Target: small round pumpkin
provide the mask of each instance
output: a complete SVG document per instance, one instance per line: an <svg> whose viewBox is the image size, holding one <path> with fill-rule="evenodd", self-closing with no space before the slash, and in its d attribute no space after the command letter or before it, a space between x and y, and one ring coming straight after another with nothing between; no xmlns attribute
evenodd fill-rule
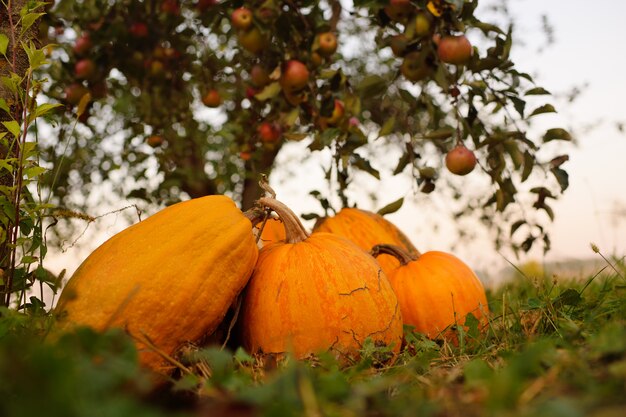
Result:
<svg viewBox="0 0 626 417"><path fill-rule="evenodd" d="M174 355L178 348L188 342L196 342L212 333L224 317L227 311L250 277L258 256L258 252L250 219L239 210L230 198L223 196L208 196L172 205L115 235L100 246L82 263L62 291L56 308L61 326L87 325L101 331L109 327L123 327L136 339L141 364L165 374L171 366L155 351L154 346L167 355Z"/></svg>
<svg viewBox="0 0 626 417"><path fill-rule="evenodd" d="M314 232L327 232L340 235L349 239L364 250L369 252L372 247L379 244L389 244L399 246L411 254L415 254L419 253L406 235L392 223L379 214L356 208L342 208L335 216L325 218L315 226ZM401 264L394 256L382 253L377 259L384 272L388 275Z"/></svg>
<svg viewBox="0 0 626 417"><path fill-rule="evenodd" d="M260 241L263 247L264 246L274 242L285 240L286 236L284 227L281 220L273 217L268 217L266 221L260 223L255 227L261 232L260 237Z"/></svg>
<svg viewBox="0 0 626 417"><path fill-rule="evenodd" d="M356 358L364 341L368 338L375 342L393 346L393 351L398 352L401 346L403 331L401 315L397 299L383 271L370 255L345 238L329 233L315 233L309 236L295 214L283 204L271 198L260 198L259 203L274 210L282 220L286 230L286 239L263 247L243 299L241 321L243 342L248 351L281 354L289 352L299 359L329 349L340 359Z"/></svg>
<svg viewBox="0 0 626 417"><path fill-rule="evenodd" d="M430 251L423 254L411 255L402 248L391 245L377 245L371 250L374 256L384 253L396 257L401 265L389 274L389 280L398 298L405 324L414 326L415 330L432 338L443 336L455 340L454 336L448 332L450 325L464 325L467 314L472 314L483 326L487 322L489 311L484 287L476 275L463 261L451 254L438 251Z"/></svg>

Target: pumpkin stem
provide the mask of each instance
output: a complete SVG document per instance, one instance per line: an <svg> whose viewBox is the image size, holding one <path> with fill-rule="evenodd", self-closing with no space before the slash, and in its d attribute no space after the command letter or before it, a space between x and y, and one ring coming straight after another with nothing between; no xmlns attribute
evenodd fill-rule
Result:
<svg viewBox="0 0 626 417"><path fill-rule="evenodd" d="M396 245L386 244L378 244L373 247L370 252L370 253L374 258L381 254L387 254L393 256L400 261L400 265L405 265L412 261L416 261L421 255L418 251L414 256L401 247Z"/></svg>
<svg viewBox="0 0 626 417"><path fill-rule="evenodd" d="M271 209L276 212L279 217L282 221L286 232L286 243L298 243L303 241L309 237L309 236L299 219L291 209L283 203L271 197L262 197L256 202L260 205Z"/></svg>
<svg viewBox="0 0 626 417"><path fill-rule="evenodd" d="M244 212L243 211L244 216L249 219L252 224L253 227L260 223L266 218L267 214L263 209L256 207L254 207Z"/></svg>

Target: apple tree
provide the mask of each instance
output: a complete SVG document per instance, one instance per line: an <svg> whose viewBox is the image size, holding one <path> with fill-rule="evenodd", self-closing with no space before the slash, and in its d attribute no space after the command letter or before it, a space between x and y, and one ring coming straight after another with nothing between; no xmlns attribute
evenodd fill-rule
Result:
<svg viewBox="0 0 626 417"><path fill-rule="evenodd" d="M59 205L84 211L99 201L123 197L161 203L225 192L248 208L261 193L258 182L261 175L271 175L277 155L292 142L304 141L308 158L320 152L331 152L333 164L325 168L326 179L336 185L337 197L311 190L326 211L353 204L347 192L360 172L380 178L379 156L366 152L373 143L383 144L396 159L390 174L412 178L416 193L431 194L447 188L451 199L467 196L467 180L484 187L456 209L458 215L473 214L498 228L496 241L526 251L539 241L550 247L544 226L554 215L549 203L567 188L567 174L561 166L568 160L552 142L572 140L567 130L557 127L536 133L531 124L539 114L556 111L551 104L536 100L550 94L512 61L513 30L482 21L477 13L478 0L387 0L321 1L269 0L247 1L184 0L58 0L40 30L45 41L59 45L47 74L51 80L45 92L50 101L64 104L63 116L50 137L41 139L43 160L52 168L46 182ZM455 175L465 176L457 181L448 181ZM439 156L436 163L425 155Z"/></svg>

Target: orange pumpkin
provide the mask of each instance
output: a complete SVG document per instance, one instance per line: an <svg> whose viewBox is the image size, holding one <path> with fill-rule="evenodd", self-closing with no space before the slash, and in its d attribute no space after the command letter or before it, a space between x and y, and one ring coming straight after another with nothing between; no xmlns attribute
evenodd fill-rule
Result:
<svg viewBox="0 0 626 417"><path fill-rule="evenodd" d="M260 242L264 246L274 242L285 240L286 236L285 233L285 229L281 220L273 217L269 217L265 223L260 223L256 226L257 230L261 230Z"/></svg>
<svg viewBox="0 0 626 417"><path fill-rule="evenodd" d="M389 274L389 280L398 298L405 324L414 326L415 330L432 338L440 336L449 336L454 339L453 335L447 331L451 325L463 325L468 314L473 314L482 324L486 324L489 312L485 291L481 282L472 270L462 261L453 255L438 251L430 251L423 254L411 255L400 247L389 245L378 245L371 250L374 256L383 253L396 257L402 264Z"/></svg>
<svg viewBox="0 0 626 417"><path fill-rule="evenodd" d="M168 355L174 355L178 348L188 342L195 342L211 334L222 320L230 306L246 284L256 263L258 253L250 219L239 210L230 198L223 196L208 196L175 204L120 232L98 247L79 267L63 290L56 308L61 326L86 325L101 331L112 326L126 329L137 341L141 363L154 370L166 373L170 367L146 340Z"/></svg>
<svg viewBox="0 0 626 417"><path fill-rule="evenodd" d="M326 218L314 228L314 232L330 232L347 238L352 241L364 250L369 252L372 247L379 244L388 244L400 246L411 254L415 254L419 253L408 238L392 223L381 216L375 213L355 208L343 208L333 217ZM384 272L388 275L396 268L400 265L399 261L393 256L386 254L380 254L377 260Z"/></svg>
<svg viewBox="0 0 626 417"><path fill-rule="evenodd" d="M315 233L309 236L294 213L283 204L271 198L261 198L259 203L276 211L283 222L286 232L286 240L265 246L260 250L259 259L245 293L242 305L241 325L244 346L252 353L259 352L281 354L289 352L300 358L328 349L342 359L357 357L362 343L369 337L375 342L392 345L395 352L399 351L403 334L402 320L397 299L383 272L372 257L345 238L329 233Z"/></svg>

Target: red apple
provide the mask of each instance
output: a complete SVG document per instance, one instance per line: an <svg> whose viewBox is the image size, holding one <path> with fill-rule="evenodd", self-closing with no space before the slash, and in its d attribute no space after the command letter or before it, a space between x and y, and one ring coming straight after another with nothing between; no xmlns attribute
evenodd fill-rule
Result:
<svg viewBox="0 0 626 417"><path fill-rule="evenodd" d="M281 133L279 128L272 124L268 122L262 122L259 126L257 130L260 138L263 143L273 143L277 142L280 138Z"/></svg>
<svg viewBox="0 0 626 417"><path fill-rule="evenodd" d="M202 97L202 101L205 106L214 108L219 106L220 105L222 101L220 93L215 89L211 89Z"/></svg>
<svg viewBox="0 0 626 417"><path fill-rule="evenodd" d="M434 69L424 58L419 52L411 52L405 56L401 65L400 71L404 77L413 82L421 81L431 75Z"/></svg>
<svg viewBox="0 0 626 417"><path fill-rule="evenodd" d="M449 35L441 38L437 48L437 52L440 60L446 63L460 65L467 63L472 55L473 49L471 44L465 35Z"/></svg>
<svg viewBox="0 0 626 417"><path fill-rule="evenodd" d="M393 54L397 57L402 57L405 53L409 43L409 39L403 34L402 34L392 36L389 40L389 46L391 47Z"/></svg>
<svg viewBox="0 0 626 417"><path fill-rule="evenodd" d="M462 144L458 144L446 154L445 161L447 169L454 174L463 176L472 172L477 162L476 158L474 153Z"/></svg>
<svg viewBox="0 0 626 417"><path fill-rule="evenodd" d="M154 148L159 147L164 143L164 139L162 136L158 135L151 135L146 139L146 143L150 146Z"/></svg>
<svg viewBox="0 0 626 417"><path fill-rule="evenodd" d="M180 13L180 6L178 2L178 0L164 0L161 4L161 11L164 13L174 15L179 15Z"/></svg>
<svg viewBox="0 0 626 417"><path fill-rule="evenodd" d="M415 18L415 33L418 37L422 37L426 36L430 33L432 25L431 26L431 21L428 14L420 11L417 14Z"/></svg>
<svg viewBox="0 0 626 417"><path fill-rule="evenodd" d="M307 84L309 80L309 72L305 64L297 60L289 60L284 65L280 80L281 86L286 92L291 93L303 89Z"/></svg>
<svg viewBox="0 0 626 417"><path fill-rule="evenodd" d="M78 37L73 47L74 53L78 55L83 55L91 49L93 45L88 32L84 32L80 37Z"/></svg>
<svg viewBox="0 0 626 417"><path fill-rule="evenodd" d="M317 35L318 45L318 50L317 48L318 53L326 57L330 56L336 52L337 48L337 39L335 34L331 32L325 32Z"/></svg>
<svg viewBox="0 0 626 417"><path fill-rule="evenodd" d="M148 67L151 75L157 77L164 75L165 71L165 66L163 62L160 60L157 59L153 60L147 60Z"/></svg>
<svg viewBox="0 0 626 417"><path fill-rule="evenodd" d="M250 100L254 99L254 98L258 91L254 88L250 86L249 85L246 89L246 97Z"/></svg>
<svg viewBox="0 0 626 417"><path fill-rule="evenodd" d="M201 13L206 11L211 8L215 5L217 4L217 0L199 0L196 4L196 6L197 10Z"/></svg>
<svg viewBox="0 0 626 417"><path fill-rule="evenodd" d="M264 50L265 50L269 42L268 37L260 31L257 27L253 26L247 31L243 30L239 31L238 36L238 40L241 46L245 49L254 54L258 54Z"/></svg>
<svg viewBox="0 0 626 417"><path fill-rule="evenodd" d="M142 22L134 22L136 23L132 23L129 29L129 33L133 36L137 38L143 38L148 36L148 28L146 24Z"/></svg>
<svg viewBox="0 0 626 417"><path fill-rule="evenodd" d="M78 104L83 96L89 92L89 91L86 87L79 83L74 83L67 86L64 91L65 95L65 99L69 104L74 105Z"/></svg>
<svg viewBox="0 0 626 417"><path fill-rule="evenodd" d="M315 67L316 67L320 66L323 62L324 59L321 54L316 51L315 51L311 53L309 62Z"/></svg>
<svg viewBox="0 0 626 417"><path fill-rule="evenodd" d="M239 30L248 30L252 26L253 22L253 14L251 10L245 7L241 7L234 10L231 16L231 23L233 27Z"/></svg>
<svg viewBox="0 0 626 417"><path fill-rule="evenodd" d="M391 20L401 22L406 20L414 10L414 6L412 5L410 0L390 0L388 5L384 9L385 13L388 15Z"/></svg>
<svg viewBox="0 0 626 417"><path fill-rule="evenodd" d="M76 62L75 67L75 74L76 78L81 79L90 79L95 75L96 71L96 66L93 60L85 58L87 59L82 59Z"/></svg>
<svg viewBox="0 0 626 417"><path fill-rule="evenodd" d="M332 126L337 124L340 121L343 116L345 112L344 106L343 105L343 101L339 100L340 99L335 99L335 106L333 109L333 113L329 116L331 117L326 118L326 123L327 123Z"/></svg>
<svg viewBox="0 0 626 417"><path fill-rule="evenodd" d="M264 87L266 85L270 82L269 74L263 66L259 64L255 64L252 68L250 72L251 81L254 86L258 88Z"/></svg>

